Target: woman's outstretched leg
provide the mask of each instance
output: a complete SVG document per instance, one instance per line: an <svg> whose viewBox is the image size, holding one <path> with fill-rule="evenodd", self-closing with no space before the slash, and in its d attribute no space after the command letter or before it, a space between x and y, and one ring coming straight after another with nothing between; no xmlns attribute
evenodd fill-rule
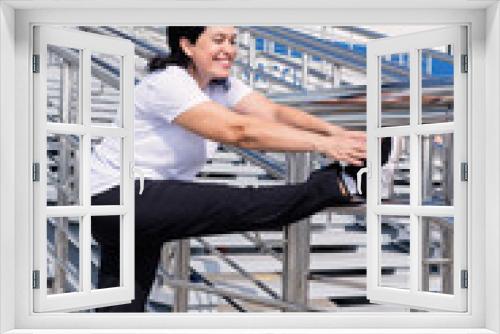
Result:
<svg viewBox="0 0 500 334"><path fill-rule="evenodd" d="M152 181L146 184L144 194L136 198L136 215L141 216L143 233L162 238L166 241L188 237L248 231L264 231L275 230L313 214L329 206L344 204L350 201L345 189L340 188L341 181L335 168L325 168L313 173L307 181L303 184L252 188L239 188L222 185L204 184L176 181Z"/></svg>
<svg viewBox="0 0 500 334"><path fill-rule="evenodd" d="M102 312L142 312L154 279L162 245L166 241L196 236L247 231L264 231L275 230L313 214L328 206L343 204L349 201L349 197L342 193L336 169L327 168L313 173L307 182L301 184L280 186L253 188L238 188L221 185L204 184L176 181L147 181L142 196L136 189L135 210L135 299L131 304L121 305L97 309ZM111 217L93 217L93 235L101 245L101 266L99 274L99 288L118 286L119 282L119 243L117 230L118 218L114 224L107 220ZM119 188L114 188L93 198L93 205L115 203L119 197Z"/></svg>

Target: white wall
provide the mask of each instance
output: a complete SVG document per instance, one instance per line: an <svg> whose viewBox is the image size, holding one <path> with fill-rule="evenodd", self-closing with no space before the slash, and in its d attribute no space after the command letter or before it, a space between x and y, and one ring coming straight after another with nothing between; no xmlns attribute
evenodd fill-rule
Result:
<svg viewBox="0 0 500 334"><path fill-rule="evenodd" d="M8 56L1 56L0 61L0 153L1 158L0 169L0 252L1 256L0 271L1 278L0 283L0 308L6 312L0 312L0 333L14 328L14 242L14 230L11 223L14 219L14 172L15 168L14 147L14 124L15 120L14 105L14 84L8 81L14 76L14 17L14 9L0 2L0 49L8 51Z"/></svg>
<svg viewBox="0 0 500 334"><path fill-rule="evenodd" d="M500 230L499 226L500 218L500 180L499 171L500 161L499 156L500 142L500 40L498 33L500 30L500 5L497 4L490 6L487 12L486 29L486 34L487 38L486 43L487 47L486 66L486 74L488 82L493 83L486 86L486 97L488 112L486 114L486 133L489 143L486 148L486 153L487 161L485 173L486 177L486 193L490 195L486 197L485 208L486 206L486 221L490 223L490 232L486 236L486 255L492 257L496 263L500 263L500 249L499 245L500 235ZM500 277L499 266L486 266L486 278L487 282L486 286L492 287L486 293L486 327L496 332L500 332ZM490 34L491 31L496 31L496 34Z"/></svg>

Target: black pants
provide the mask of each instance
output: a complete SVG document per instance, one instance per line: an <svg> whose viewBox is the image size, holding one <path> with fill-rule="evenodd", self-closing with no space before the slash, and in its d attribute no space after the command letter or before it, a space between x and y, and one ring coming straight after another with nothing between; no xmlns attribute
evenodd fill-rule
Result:
<svg viewBox="0 0 500 334"><path fill-rule="evenodd" d="M101 308L96 311L121 312L143 312L152 285L154 281L161 248L164 242L188 237L248 231L262 231L279 230L283 227L315 213L328 206L333 206L348 202L349 198L340 194L336 168L329 167L314 172L306 182L301 184L252 188L237 188L224 185L204 184L170 180L146 180L143 195L138 195L136 182L135 211L135 300L130 304ZM92 236L101 244L101 260L98 282L99 288L114 287L119 286L119 217L92 217ZM113 188L92 198L92 205L103 205L116 203L119 196L119 188Z"/></svg>

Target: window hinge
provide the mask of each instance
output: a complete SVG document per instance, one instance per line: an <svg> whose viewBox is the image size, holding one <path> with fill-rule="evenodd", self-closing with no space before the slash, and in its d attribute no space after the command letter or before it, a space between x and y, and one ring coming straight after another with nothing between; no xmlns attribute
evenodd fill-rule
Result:
<svg viewBox="0 0 500 334"><path fill-rule="evenodd" d="M40 69L40 56L35 54L34 53L32 61L33 73L39 73Z"/></svg>
<svg viewBox="0 0 500 334"><path fill-rule="evenodd" d="M462 73L468 73L468 56L467 54L463 54L461 57L461 65Z"/></svg>
<svg viewBox="0 0 500 334"><path fill-rule="evenodd" d="M33 273L33 278L32 276L33 284L33 289L39 289L40 287L40 271L38 270L34 270Z"/></svg>
<svg viewBox="0 0 500 334"><path fill-rule="evenodd" d="M468 288L468 271L466 270L462 270L461 273L461 288L466 289Z"/></svg>
<svg viewBox="0 0 500 334"><path fill-rule="evenodd" d="M464 181L468 181L468 163L464 162L462 162L461 165L461 180Z"/></svg>
<svg viewBox="0 0 500 334"><path fill-rule="evenodd" d="M32 177L34 182L36 182L40 181L40 164L38 163L33 163Z"/></svg>

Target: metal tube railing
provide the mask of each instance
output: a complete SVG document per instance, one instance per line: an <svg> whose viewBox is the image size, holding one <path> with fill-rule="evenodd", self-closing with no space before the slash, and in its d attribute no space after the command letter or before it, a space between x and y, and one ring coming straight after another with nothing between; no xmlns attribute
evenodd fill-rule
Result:
<svg viewBox="0 0 500 334"><path fill-rule="evenodd" d="M184 281L189 281L189 273L190 251L190 240L181 240L176 242L175 262L175 266L174 279ZM174 292L174 312L186 312L188 308L188 301L189 293L188 289L184 286L176 286Z"/></svg>
<svg viewBox="0 0 500 334"><path fill-rule="evenodd" d="M291 224L285 228L285 256L283 272L283 299L288 302L305 307L308 303L308 285L310 234L309 228L310 222L310 218L306 218L298 222ZM312 169L311 162L311 155L308 153L293 153L287 154L288 170L288 180L291 184L305 181L308 177Z"/></svg>
<svg viewBox="0 0 500 334"><path fill-rule="evenodd" d="M267 293L271 297L275 299L280 299L279 295L270 287L260 280L255 278L252 274L247 271L236 262L221 252L215 247L211 245L206 241L202 238L195 238L201 244L208 250L222 260L232 268L238 272L241 276L247 279L253 283L263 291Z"/></svg>

